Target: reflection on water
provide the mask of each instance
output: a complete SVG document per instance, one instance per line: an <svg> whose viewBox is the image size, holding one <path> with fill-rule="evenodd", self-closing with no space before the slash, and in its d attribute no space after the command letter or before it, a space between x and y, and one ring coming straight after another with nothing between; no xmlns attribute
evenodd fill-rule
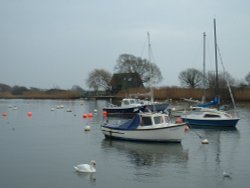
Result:
<svg viewBox="0 0 250 188"><path fill-rule="evenodd" d="M0 187L7 188L11 187L28 188L34 187L38 188L51 187L93 187L97 188L132 187L144 188L161 187L183 187L187 188L200 187L225 187L229 188L240 187L249 187L250 151L250 129L249 125L250 117L250 105L243 105L239 107L240 120L235 129L226 130L220 129L195 129L191 128L181 144L167 144L119 141L120 140L105 140L99 125L103 122L102 107L106 105L106 101L87 101L77 100L73 101L51 100L0 100L0 112L8 112L8 117L2 116L0 122L0 148L1 152L0 159ZM97 160L97 172L93 174L83 174L75 173L73 168L74 164L84 163L93 159ZM52 112L50 108L58 105L63 105L65 109L56 109ZM82 118L83 114L93 112L93 118ZM223 171L229 172L232 178L223 178ZM91 131L84 133L84 126L91 125ZM30 111L34 112L31 120L26 113ZM200 142L205 138L210 142L205 145ZM17 110L8 107L9 105L18 106ZM65 112L69 108L73 112ZM125 120L118 118L119 122ZM117 119L109 119L112 121Z"/></svg>
<svg viewBox="0 0 250 188"><path fill-rule="evenodd" d="M237 157L237 153L240 146L240 138L241 136L239 131L237 128L227 129L220 129L216 128L211 129L199 128L191 128L190 131L190 136L196 137L196 142L194 142L197 146L192 148L190 152L194 153L198 156L195 162L197 167L192 166L191 168L198 172L199 171L209 174L209 178L206 176L200 178L202 179L200 180L207 181L210 179L214 181L214 186L221 186L225 184L222 182L228 180L223 177L223 171L232 173L232 177L238 173L234 172L235 166L234 162ZM201 144L201 140L206 138L210 142L207 145ZM209 179L203 179L206 177Z"/></svg>
<svg viewBox="0 0 250 188"><path fill-rule="evenodd" d="M91 182L92 185L95 185L96 184L96 180L95 173L82 173L84 172L80 173L82 172L76 172L75 170L75 175L76 173L78 177L86 180Z"/></svg>
<svg viewBox="0 0 250 188"><path fill-rule="evenodd" d="M173 143L169 144L149 143L139 142L132 142L116 140L112 140L104 139L102 142L102 147L108 151L112 148L118 151L127 157L131 163L138 167L143 166L148 166L148 167L157 165L158 166L166 162L173 163L185 163L188 159L188 151L183 149L182 145L177 143L177 144Z"/></svg>

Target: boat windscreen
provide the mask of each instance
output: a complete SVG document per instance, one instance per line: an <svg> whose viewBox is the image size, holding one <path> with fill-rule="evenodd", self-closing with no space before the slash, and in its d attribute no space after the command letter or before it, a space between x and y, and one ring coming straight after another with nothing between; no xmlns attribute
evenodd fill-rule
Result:
<svg viewBox="0 0 250 188"><path fill-rule="evenodd" d="M122 124L117 126L107 125L103 126L105 127L118 130L133 130L137 128L140 123L140 117L137 113L132 119Z"/></svg>

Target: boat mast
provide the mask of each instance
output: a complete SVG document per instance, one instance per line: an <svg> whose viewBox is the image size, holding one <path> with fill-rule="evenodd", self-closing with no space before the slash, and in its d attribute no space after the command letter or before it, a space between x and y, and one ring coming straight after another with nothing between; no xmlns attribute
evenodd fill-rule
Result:
<svg viewBox="0 0 250 188"><path fill-rule="evenodd" d="M204 104L206 96L206 90L205 92L206 86L206 69L205 65L206 55L206 34L207 33L203 32L203 90L204 88L203 94L202 101Z"/></svg>
<svg viewBox="0 0 250 188"><path fill-rule="evenodd" d="M216 19L214 19L214 38L215 52L215 66L216 70L215 85L215 95L218 95L219 91L218 93L219 86L218 79L218 67L217 52L217 45L216 30Z"/></svg>
<svg viewBox="0 0 250 188"><path fill-rule="evenodd" d="M147 32L148 40L148 60L150 64L151 68L150 66L150 98L152 103L154 100L154 93L152 85L152 75L153 77L152 73L151 58L151 47L150 38L150 34L151 33Z"/></svg>

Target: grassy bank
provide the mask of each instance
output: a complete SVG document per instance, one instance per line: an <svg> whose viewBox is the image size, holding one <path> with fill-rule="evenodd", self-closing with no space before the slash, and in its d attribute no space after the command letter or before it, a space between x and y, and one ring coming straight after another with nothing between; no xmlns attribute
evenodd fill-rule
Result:
<svg viewBox="0 0 250 188"><path fill-rule="evenodd" d="M103 92L97 94L93 93L84 94L82 93L69 90L57 90L55 91L26 91L18 95L14 95L9 92L0 93L0 98L9 99L14 99L18 98L23 99L75 99L88 97L87 98L93 97L98 98L106 98L110 97ZM189 98L196 99L200 100L203 96L204 90L200 89L176 88L178 87L163 87L161 88L154 89L154 96L155 100L161 101L170 99L175 100L180 100L184 98ZM150 93L150 89L138 88L136 89L131 89L122 91L112 97L121 98L128 97L132 94L137 95L142 98L150 98L149 95L142 95L146 93ZM235 88L232 90L236 101L243 102L247 101L250 102L250 88ZM224 101L230 100L230 96L228 91L229 90L225 89L220 91L221 97ZM206 92L206 99L211 101L214 97L214 90L209 90L209 88Z"/></svg>
<svg viewBox="0 0 250 188"><path fill-rule="evenodd" d="M164 87L160 88L154 89L154 98L161 101L169 99L176 100L180 100L184 98L190 98L200 100L204 94L204 90L202 89L179 88L176 87ZM246 101L250 102L250 88L235 88L233 89L232 90L233 94L236 101L240 101L242 102ZM119 92L117 95L118 98L128 97L130 93L141 95L139 94L145 93L149 93L150 91L149 89L145 89L139 88L140 89L136 89L124 91ZM228 89L223 89L219 91L221 98L225 101L231 100L230 99L230 95ZM208 89L205 91L205 95L207 100L211 100L215 97L215 93L213 89Z"/></svg>

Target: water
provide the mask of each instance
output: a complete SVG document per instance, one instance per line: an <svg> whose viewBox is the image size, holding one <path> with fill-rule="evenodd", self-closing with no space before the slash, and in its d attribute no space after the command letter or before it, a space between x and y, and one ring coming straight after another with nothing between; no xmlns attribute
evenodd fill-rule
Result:
<svg viewBox="0 0 250 188"><path fill-rule="evenodd" d="M45 188L56 187L61 188L72 187L98 187L102 188L133 187L149 188L156 187L193 187L233 187L249 187L250 179L250 129L249 125L250 119L250 105L241 104L239 109L241 118L235 130L194 129L190 131L186 136L181 144L155 144L105 140L100 130L100 125L103 121L101 110L106 103L105 101L83 101L79 100L73 101L51 100L0 100L0 112L8 112L8 117L1 117L0 126L0 187L5 188ZM74 171L73 166L82 163L89 163L93 158L97 163L97 172L93 174L79 174ZM85 119L81 116L85 113L94 112L95 108L99 111L90 119ZM201 143L200 135L209 140L209 144L205 145ZM223 171L230 173L231 178L223 178ZM86 125L91 125L91 131L85 133L84 129ZM18 106L17 110L8 107L9 105ZM55 109L59 105L63 105L64 109ZM26 115L29 111L33 114L31 118ZM73 112L65 112L70 108ZM54 111L49 110L54 107Z"/></svg>

